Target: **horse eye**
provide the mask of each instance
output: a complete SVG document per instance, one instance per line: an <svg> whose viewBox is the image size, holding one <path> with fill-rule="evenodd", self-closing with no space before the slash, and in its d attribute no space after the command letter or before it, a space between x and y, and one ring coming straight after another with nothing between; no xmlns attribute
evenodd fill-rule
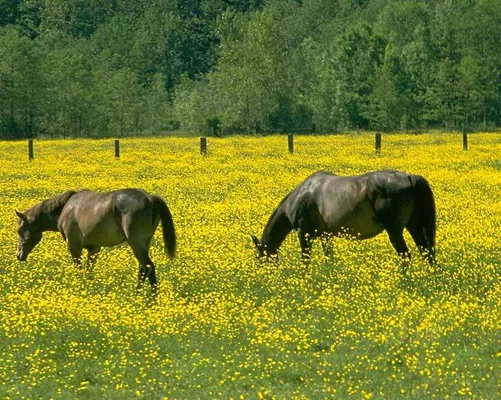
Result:
<svg viewBox="0 0 501 400"><path fill-rule="evenodd" d="M24 238L26 238L30 237L33 232L25 226L20 229L20 236Z"/></svg>

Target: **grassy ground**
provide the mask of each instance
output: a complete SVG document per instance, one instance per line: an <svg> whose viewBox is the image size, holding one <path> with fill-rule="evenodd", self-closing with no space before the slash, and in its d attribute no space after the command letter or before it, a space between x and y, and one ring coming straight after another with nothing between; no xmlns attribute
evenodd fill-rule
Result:
<svg viewBox="0 0 501 400"><path fill-rule="evenodd" d="M501 161L501 135L477 134L469 136L470 151L463 152L460 134L384 136L381 156L374 153L373 136L296 136L294 155L287 154L287 137L208 139L209 156L200 157L197 138L122 139L120 160L113 159L113 140L35 141L35 161L27 162L27 143L0 143L0 398L205 398L452 398L467 396L490 399L501 394ZM278 265L256 262L249 234L260 234L271 212L284 195L315 170L324 169L345 175L392 167L427 177L435 193L438 212L438 270L432 270L415 256L407 274L402 275L386 234L360 243L336 238L333 257L327 260L316 244L313 262L306 271L300 263L297 237L291 233L281 249ZM70 188L110 190L126 187L138 187L165 197L173 214L179 239L178 257L168 262L158 230L151 254L159 269L160 297L154 304L148 292L135 294L136 261L126 245L102 251L93 273L82 273L74 269L61 236L48 232L24 264L14 259L17 240L15 208L21 210ZM406 235L414 255L417 250Z"/></svg>

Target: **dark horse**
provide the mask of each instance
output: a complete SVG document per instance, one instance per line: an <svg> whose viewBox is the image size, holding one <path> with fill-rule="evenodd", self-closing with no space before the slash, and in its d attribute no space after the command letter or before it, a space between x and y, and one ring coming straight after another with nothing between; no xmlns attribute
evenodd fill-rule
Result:
<svg viewBox="0 0 501 400"><path fill-rule="evenodd" d="M175 256L176 238L173 220L169 209L162 198L137 189L124 189L119 191L100 193L88 190L76 191L68 191L39 203L24 213L15 211L19 218L18 226L19 241L16 256L21 261L25 261L30 252L41 241L43 231L59 231L67 243L68 249L76 265L80 267L83 248L87 249L90 265L94 262L100 248L114 246L127 241L139 263L138 289L147 276L155 294L157 282L155 266L149 256L149 245L160 220L162 221L164 244L169 257Z"/></svg>
<svg viewBox="0 0 501 400"><path fill-rule="evenodd" d="M252 236L259 257L274 255L289 232L294 228L298 232L303 261L308 262L311 250L311 240L323 234L332 236L347 234L361 240L371 238L386 230L390 240L397 253L405 259L411 257L403 236L404 228L408 230L421 253L432 265L435 261L435 247L436 213L433 193L428 183L423 177L391 170L374 172L355 176L338 176L328 172L320 171L310 176L284 198L272 214L264 229L261 240Z"/></svg>

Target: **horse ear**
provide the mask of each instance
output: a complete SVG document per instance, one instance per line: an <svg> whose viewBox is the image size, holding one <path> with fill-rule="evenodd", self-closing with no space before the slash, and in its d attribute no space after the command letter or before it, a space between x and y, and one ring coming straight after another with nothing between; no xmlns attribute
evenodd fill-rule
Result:
<svg viewBox="0 0 501 400"><path fill-rule="evenodd" d="M258 238L254 235L251 235L251 237L255 246L260 249L261 245Z"/></svg>
<svg viewBox="0 0 501 400"><path fill-rule="evenodd" d="M16 215L22 220L25 222L27 222L27 217L22 213L16 210L15 211Z"/></svg>

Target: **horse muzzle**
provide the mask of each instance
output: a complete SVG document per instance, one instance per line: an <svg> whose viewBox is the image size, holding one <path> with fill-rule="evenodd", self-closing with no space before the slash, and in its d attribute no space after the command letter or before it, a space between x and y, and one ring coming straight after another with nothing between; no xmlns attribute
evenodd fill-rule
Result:
<svg viewBox="0 0 501 400"><path fill-rule="evenodd" d="M25 254L22 252L16 252L16 258L20 261L26 261L27 257L27 254Z"/></svg>

